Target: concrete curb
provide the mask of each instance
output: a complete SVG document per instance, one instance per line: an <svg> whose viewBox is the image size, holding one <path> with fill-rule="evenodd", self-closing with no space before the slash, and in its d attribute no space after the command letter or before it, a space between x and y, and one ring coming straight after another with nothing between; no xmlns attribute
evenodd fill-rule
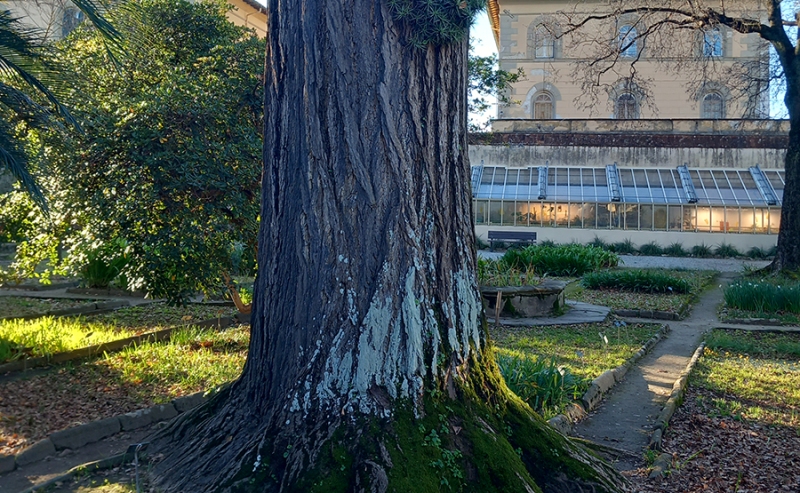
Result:
<svg viewBox="0 0 800 493"><path fill-rule="evenodd" d="M124 307L131 306L128 300L112 300L110 301L96 302L60 310L52 310L44 313L14 317L6 317L0 318L0 322L8 320L33 320L45 317L57 317L88 314L96 315L94 314L106 313Z"/></svg>
<svg viewBox="0 0 800 493"><path fill-rule="evenodd" d="M52 478L43 483L39 484L22 491L21 493L33 493L42 491L58 483L62 483L71 479L76 476L89 472L113 468L131 460L132 456L127 453L120 454L96 461L85 463L72 468L64 474Z"/></svg>
<svg viewBox="0 0 800 493"><path fill-rule="evenodd" d="M229 327L237 323L238 317L220 317L199 322L181 325L153 332L65 352L55 354L45 357L28 358L0 365L0 375L7 373L36 368L97 355L119 351L129 346L142 343L147 341L156 342L169 339L174 331L190 326L205 328L215 327L221 329Z"/></svg>
<svg viewBox="0 0 800 493"><path fill-rule="evenodd" d="M4 284L0 285L0 289L5 289L25 291L36 291L36 292L57 290L74 287L79 285L79 281L71 281L69 282L54 282L48 285L36 284Z"/></svg>
<svg viewBox="0 0 800 493"><path fill-rule="evenodd" d="M606 393L624 378L628 370L653 348L659 341L665 338L670 329L669 324L662 324L661 328L632 356L626 362L611 370L607 370L593 380L588 389L579 401L569 406L564 414L560 414L548 420L549 424L565 435L571 433L573 424L581 419L597 407Z"/></svg>
<svg viewBox="0 0 800 493"><path fill-rule="evenodd" d="M673 389L667 401L655 422L654 430L649 443L648 448L652 450L661 451L663 434L667 427L671 418L678 406L682 403L688 383L688 378L699 358L703 353L705 346L705 341L698 346L698 347L687 365L673 385Z"/></svg>
<svg viewBox="0 0 800 493"><path fill-rule="evenodd" d="M214 394L211 392L200 392L177 398L168 403L88 423L54 432L47 437L33 444L14 456L0 456L0 474L11 472L20 466L24 466L43 459L59 451L67 449L76 449L101 440L122 431L128 431L148 426L158 422L167 421L202 404ZM25 491L34 491L52 483L51 481ZM73 469L61 478L71 476Z"/></svg>

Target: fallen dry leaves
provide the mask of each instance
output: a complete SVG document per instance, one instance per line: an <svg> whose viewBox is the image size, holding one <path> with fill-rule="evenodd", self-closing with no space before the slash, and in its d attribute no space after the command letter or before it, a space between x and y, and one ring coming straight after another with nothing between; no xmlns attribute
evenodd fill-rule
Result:
<svg viewBox="0 0 800 493"><path fill-rule="evenodd" d="M664 451L673 455L673 468L665 478L651 480L647 479L648 471L644 468L632 472L630 478L636 492L649 493L718 493L800 492L800 429L793 427L738 420L730 416L717 416L709 412L708 407L697 401L708 402L716 398L736 399L729 395L724 395L707 390L690 388L684 403L673 416L663 443Z"/></svg>

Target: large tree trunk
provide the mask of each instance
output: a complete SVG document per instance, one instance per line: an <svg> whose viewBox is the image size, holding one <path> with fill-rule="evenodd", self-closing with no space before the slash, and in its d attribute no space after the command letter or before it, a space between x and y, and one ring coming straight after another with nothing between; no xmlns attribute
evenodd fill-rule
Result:
<svg viewBox="0 0 800 493"><path fill-rule="evenodd" d="M785 183L781 207L781 221L777 244L776 256L771 266L773 270L800 271L800 65L794 55L786 53L781 59L786 79L786 85L787 91L784 99L789 115L790 122L789 143L785 159Z"/></svg>
<svg viewBox="0 0 800 493"><path fill-rule="evenodd" d="M504 388L487 345L477 284L466 137L467 42L422 49L407 46L405 29L390 18L385 0L271 0L266 64L265 162L258 270L253 307L250 351L242 377L203 408L172 425L154 444L166 457L154 467L156 484L170 491L390 491L430 490L429 476L437 489L443 480L481 483L501 491L535 491L538 484L553 491L613 491L620 480L592 457L553 431ZM410 487L397 482L410 475ZM442 457L441 468L431 464Z"/></svg>

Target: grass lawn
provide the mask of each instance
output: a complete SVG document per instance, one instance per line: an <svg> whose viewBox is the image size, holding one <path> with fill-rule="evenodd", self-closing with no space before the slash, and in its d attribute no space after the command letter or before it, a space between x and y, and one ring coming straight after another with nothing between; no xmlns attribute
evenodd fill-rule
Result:
<svg viewBox="0 0 800 493"><path fill-rule="evenodd" d="M641 486L645 491L726 492L740 491L757 492L800 491L800 394L800 334L783 334L716 330L707 336L707 347L690 378L690 386L684 403L674 415L664 439L664 449L675 457L672 473L662 481ZM646 482L640 477L637 482Z"/></svg>
<svg viewBox="0 0 800 493"><path fill-rule="evenodd" d="M513 327L490 328L490 333L499 354L504 354L509 356L555 358L558 364L566 366L574 375L591 380L607 370L615 368L624 362L640 349L642 345L658 331L660 324L638 324L616 325L614 320L602 323L561 326L547 326L523 328ZM608 341L607 345L600 334L604 335Z"/></svg>
<svg viewBox="0 0 800 493"><path fill-rule="evenodd" d="M92 303L94 300L84 299L79 300L63 299L56 299L34 298L10 296L2 296L0 299L0 317L3 318L43 314L49 311L65 309L87 304Z"/></svg>
<svg viewBox="0 0 800 493"><path fill-rule="evenodd" d="M787 325L795 325L800 324L800 283L797 279L779 275L764 277L749 276L738 280L726 287L724 296L725 302L718 315L721 320L749 319L775 319Z"/></svg>
<svg viewBox="0 0 800 493"><path fill-rule="evenodd" d="M25 446L55 431L78 424L109 417L166 402L174 398L215 387L238 377L245 362L249 340L249 326L240 326L226 331L191 329L180 330L169 342L147 343L76 365L67 364L21 379L0 383L0 455L17 453Z"/></svg>
<svg viewBox="0 0 800 493"><path fill-rule="evenodd" d="M195 305L184 307L172 307L162 304L151 304L142 306L124 308L113 312L87 317L64 317L58 318L46 317L33 320L12 320L0 322L0 363L28 357L44 356L89 346L166 328L234 314L235 310L229 307L214 307Z"/></svg>
<svg viewBox="0 0 800 493"><path fill-rule="evenodd" d="M605 306L615 309L638 310L655 310L673 313L678 313L683 305L689 303L705 289L712 284L716 276L716 271L662 270L657 271L689 281L693 288L691 294L657 294L639 293L614 289L608 289L596 290L584 288L579 281L571 283L566 289L565 294L566 298L596 305Z"/></svg>

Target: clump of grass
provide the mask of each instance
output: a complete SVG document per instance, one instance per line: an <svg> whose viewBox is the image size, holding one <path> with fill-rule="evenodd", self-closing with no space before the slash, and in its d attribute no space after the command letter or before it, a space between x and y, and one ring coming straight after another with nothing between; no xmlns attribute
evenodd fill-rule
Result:
<svg viewBox="0 0 800 493"><path fill-rule="evenodd" d="M706 258L712 256L712 252L711 248L703 243L693 246L691 250L692 255L696 257Z"/></svg>
<svg viewBox="0 0 800 493"><path fill-rule="evenodd" d="M684 257L688 255L688 253L683 247L681 243L675 242L665 248L664 251L667 255L674 257Z"/></svg>
<svg viewBox="0 0 800 493"><path fill-rule="evenodd" d="M632 254L636 252L636 248L630 239L623 240L625 241L614 243L613 246L612 251L616 253L623 254Z"/></svg>
<svg viewBox="0 0 800 493"><path fill-rule="evenodd" d="M692 284L686 280L656 271L632 269L624 270L610 270L585 274L582 280L583 286L589 289L614 289L635 292L673 294L684 294L692 292Z"/></svg>
<svg viewBox="0 0 800 493"><path fill-rule="evenodd" d="M763 249L757 246L753 246L746 253L747 257L754 259L763 259L767 257L767 252Z"/></svg>
<svg viewBox="0 0 800 493"><path fill-rule="evenodd" d="M741 254L736 247L728 243L722 242L717 247L714 251L714 255L725 258L732 257L737 257L741 256Z"/></svg>
<svg viewBox="0 0 800 493"><path fill-rule="evenodd" d="M511 266L507 263L501 260L478 259L478 281L480 286L520 286L529 285L535 283L537 278L533 267L524 268L524 269Z"/></svg>
<svg viewBox="0 0 800 493"><path fill-rule="evenodd" d="M11 320L0 322L0 363L22 358L48 356L56 353L63 352L112 341L133 335L130 331L117 327L96 323L92 323L80 318L75 319L45 317L33 320Z"/></svg>
<svg viewBox="0 0 800 493"><path fill-rule="evenodd" d="M663 254L663 249L657 243L653 242L648 243L644 244L639 247L639 253L643 255L653 256L657 256Z"/></svg>
<svg viewBox="0 0 800 493"><path fill-rule="evenodd" d="M559 246L552 240L544 240L540 242L539 243L538 245L542 247L554 247Z"/></svg>
<svg viewBox="0 0 800 493"><path fill-rule="evenodd" d="M616 255L596 247L574 244L550 246L541 245L531 246L521 250L509 250L500 260L509 267L527 271L532 268L540 275L563 276L574 276L599 269L618 265L619 259Z"/></svg>
<svg viewBox="0 0 800 493"><path fill-rule="evenodd" d="M497 363L508 387L534 409L547 417L556 415L564 406L583 393L588 386L586 381L576 377L565 367L557 365L555 358L529 357L517 354L511 355L500 353L497 357Z"/></svg>
<svg viewBox="0 0 800 493"><path fill-rule="evenodd" d="M595 236L592 241L590 241L586 246L590 246L603 249L604 250L608 250L611 248L610 247L607 242L606 242L597 236Z"/></svg>
<svg viewBox="0 0 800 493"><path fill-rule="evenodd" d="M800 355L800 335L763 332L755 332L736 330L714 330L706 336L706 347L717 352L726 352L746 353L754 356L787 359L798 359Z"/></svg>
<svg viewBox="0 0 800 493"><path fill-rule="evenodd" d="M762 281L750 282L752 281L739 280L728 285L724 291L724 297L726 305L731 308L767 314L787 312L794 314L800 314L800 284L796 281L780 283L776 282Z"/></svg>

